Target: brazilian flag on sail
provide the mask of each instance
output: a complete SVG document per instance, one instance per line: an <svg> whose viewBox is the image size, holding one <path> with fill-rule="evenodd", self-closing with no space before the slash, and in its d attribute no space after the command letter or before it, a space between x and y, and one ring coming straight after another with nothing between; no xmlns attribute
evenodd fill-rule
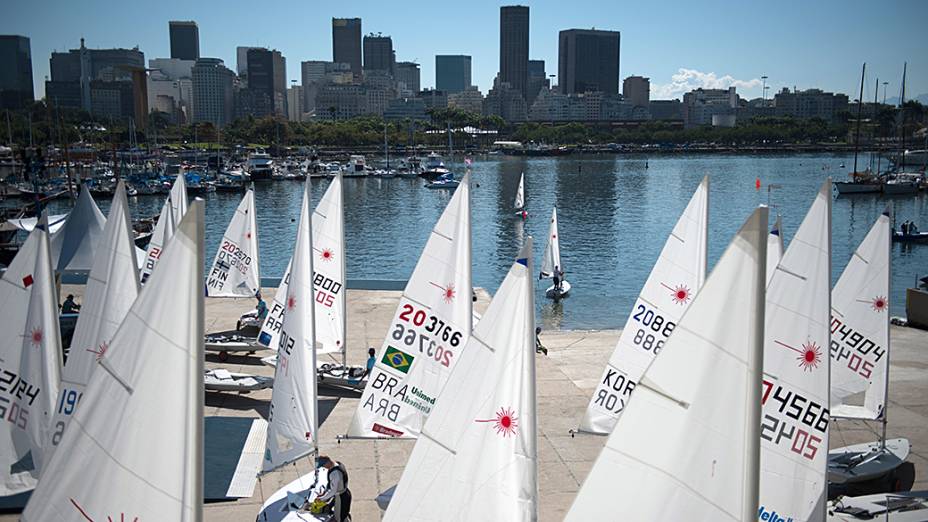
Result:
<svg viewBox="0 0 928 522"><path fill-rule="evenodd" d="M391 346L388 346L381 362L386 365L403 373L408 373L410 367L414 359L414 356L405 353Z"/></svg>

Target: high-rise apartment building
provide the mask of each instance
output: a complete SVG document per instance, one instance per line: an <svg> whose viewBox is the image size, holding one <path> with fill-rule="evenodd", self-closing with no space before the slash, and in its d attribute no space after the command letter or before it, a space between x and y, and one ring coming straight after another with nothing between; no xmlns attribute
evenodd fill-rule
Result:
<svg viewBox="0 0 928 522"><path fill-rule="evenodd" d="M30 41L28 37L12 35L0 35L0 108L7 109L15 109L20 108L33 101L34 97Z"/></svg>
<svg viewBox="0 0 928 522"><path fill-rule="evenodd" d="M363 37L363 69L366 71L384 71L392 74L394 66L394 54L391 36L376 35L372 33Z"/></svg>
<svg viewBox="0 0 928 522"><path fill-rule="evenodd" d="M235 74L224 66L222 59L212 58L199 58L192 69L192 75L194 102L194 122L209 122L218 127L222 127L232 121L234 97L233 89Z"/></svg>
<svg viewBox="0 0 928 522"><path fill-rule="evenodd" d="M638 107L649 107L650 98L650 83L649 78L640 76L628 76L623 82L623 86L622 91L624 100Z"/></svg>
<svg viewBox="0 0 928 522"><path fill-rule="evenodd" d="M471 86L471 74L472 68L471 56L463 55L436 55L435 60L435 81L436 89L449 93L459 93Z"/></svg>
<svg viewBox="0 0 928 522"><path fill-rule="evenodd" d="M528 74L529 50L529 6L501 6L500 11L500 45L499 80L506 83L525 97Z"/></svg>
<svg viewBox="0 0 928 522"><path fill-rule="evenodd" d="M362 72L362 23L360 18L332 18L332 25L333 49L333 62L350 64L351 69L356 78L360 79Z"/></svg>
<svg viewBox="0 0 928 522"><path fill-rule="evenodd" d="M169 23L171 58L186 60L197 60L200 56L198 27L195 21L170 21Z"/></svg>
<svg viewBox="0 0 928 522"><path fill-rule="evenodd" d="M591 92L602 92L609 95L619 94L619 74L620 33L616 31L589 30L583 29L560 30L559 41L558 80L560 92L564 94Z"/></svg>

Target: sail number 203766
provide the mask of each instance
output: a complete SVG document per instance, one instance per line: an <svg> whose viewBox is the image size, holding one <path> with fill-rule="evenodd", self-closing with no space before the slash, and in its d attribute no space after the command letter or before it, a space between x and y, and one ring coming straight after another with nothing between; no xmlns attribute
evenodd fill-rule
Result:
<svg viewBox="0 0 928 522"><path fill-rule="evenodd" d="M391 335L394 340L401 341L406 345L433 359L446 367L450 367L451 361L454 355L452 350L438 343L446 343L451 347L455 348L460 345L462 334L439 318L409 304L404 304L398 318L401 322L396 323Z"/></svg>

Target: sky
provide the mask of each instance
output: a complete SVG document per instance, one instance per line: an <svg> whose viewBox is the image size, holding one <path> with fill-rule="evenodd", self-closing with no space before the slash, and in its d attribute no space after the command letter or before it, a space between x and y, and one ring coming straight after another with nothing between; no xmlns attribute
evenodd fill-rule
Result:
<svg viewBox="0 0 928 522"><path fill-rule="evenodd" d="M875 81L887 82L888 97L899 96L904 61L908 61L907 96L928 93L928 0L888 0L884 1L834 0L760 2L753 0L661 0L653 2L616 0L524 1L530 8L530 59L545 59L548 75L557 73L558 30L574 28L592 28L620 31L620 78L639 74L651 78L651 99L678 98L695 87L735 87L743 98L761 97L763 76L767 76L768 96L785 87L802 89L815 87L849 94L852 100L857 98L862 64L867 63L865 100L872 99ZM30 36L37 99L43 95L50 53L78 47L82 36L89 48L140 47L147 59L170 56L168 20L195 20L199 26L201 56L221 58L235 71L235 46L264 46L280 50L287 60L288 79L300 81L300 60L332 60L331 17L361 17L363 34L374 32L392 36L397 60L421 63L422 88L434 86L434 56L439 53L472 55L472 79L485 95L491 85L499 64L499 7L508 3L479 0L448 2L425 0L384 2L371 0L311 1L279 0L160 0L156 2L88 0L3 0L0 33Z"/></svg>

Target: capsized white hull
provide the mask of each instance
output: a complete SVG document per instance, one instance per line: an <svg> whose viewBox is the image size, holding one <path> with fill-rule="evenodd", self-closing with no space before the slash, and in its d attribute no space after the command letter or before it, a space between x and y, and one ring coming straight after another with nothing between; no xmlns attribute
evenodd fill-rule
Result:
<svg viewBox="0 0 928 522"><path fill-rule="evenodd" d="M881 449L880 441L847 446L830 450L828 454L828 482L834 484L849 484L876 479L886 475L899 467L908 457L910 450L910 443L907 438L887 439L885 449Z"/></svg>
<svg viewBox="0 0 928 522"><path fill-rule="evenodd" d="M269 388L273 386L273 378L269 377L240 373L234 373L219 369L214 370L206 370L204 377L205 388L207 391L247 393L253 391Z"/></svg>

